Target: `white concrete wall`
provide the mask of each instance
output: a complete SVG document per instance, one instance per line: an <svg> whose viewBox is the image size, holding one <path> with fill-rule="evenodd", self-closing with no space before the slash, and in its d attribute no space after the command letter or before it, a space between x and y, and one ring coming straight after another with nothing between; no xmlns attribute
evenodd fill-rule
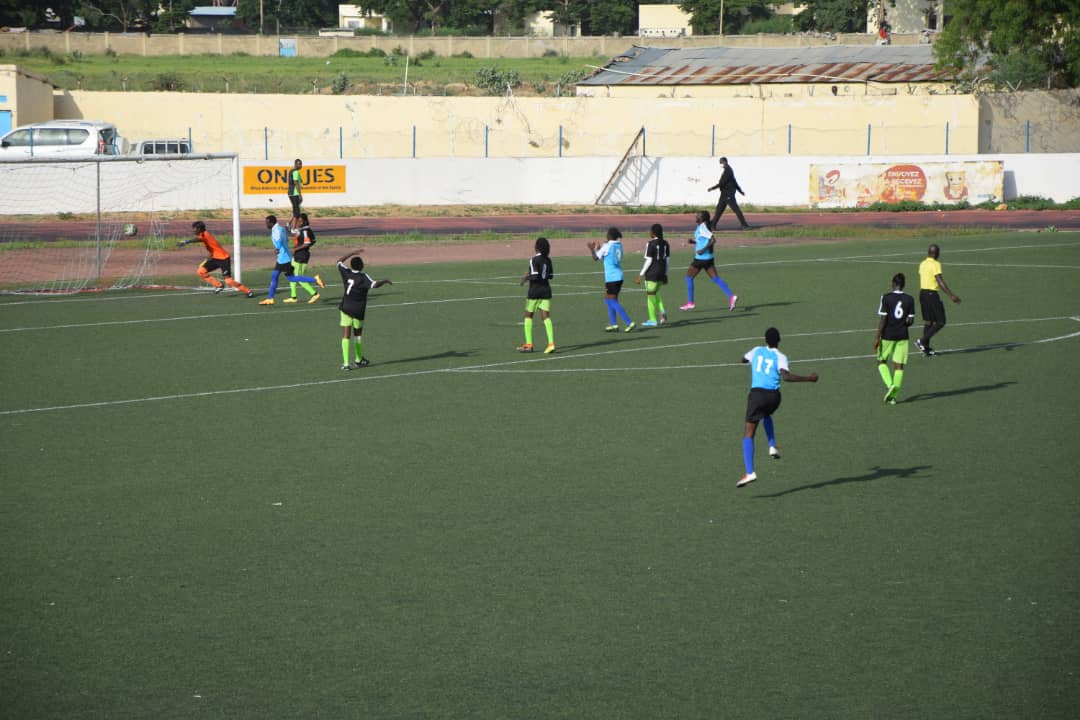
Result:
<svg viewBox="0 0 1080 720"><path fill-rule="evenodd" d="M592 205L619 164L620 157L477 159L443 158L406 160L394 159L305 161L305 168L345 165L345 192L336 193L304 192L305 208L374 206L385 204L418 205L498 205L537 204ZM1024 195L1042 196L1061 203L1080 196L1080 153L1027 155L955 155L818 157L732 156L729 160L746 195L741 201L761 207L778 206L809 207L810 165L816 163L916 163L1002 160L1005 167L1005 200ZM189 163L173 172L163 168L171 163L122 163L105 161L102 176L111 189L104 196L108 212L133 212L227 208L231 202L229 162ZM712 206L718 195L706 189L718 180L719 170L716 158L636 158L629 163L613 185L604 204ZM62 212L83 213L94 211L94 163L88 163L76 174L72 164L0 162L0 186L8 188L0 214L38 214L52 216ZM279 194L240 194L241 208L285 212L290 209L283 188ZM243 167L266 167L260 163L245 161Z"/></svg>

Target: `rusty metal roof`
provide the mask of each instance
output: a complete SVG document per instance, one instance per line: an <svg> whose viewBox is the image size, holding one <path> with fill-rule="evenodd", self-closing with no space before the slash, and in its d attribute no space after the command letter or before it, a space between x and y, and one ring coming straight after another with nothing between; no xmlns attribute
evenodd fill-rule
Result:
<svg viewBox="0 0 1080 720"><path fill-rule="evenodd" d="M950 75L936 68L931 45L869 46L827 46L803 48L660 48L636 46L616 57L592 76L581 81L581 85L671 86L676 85L740 85L756 83L799 83L862 82L897 83L938 82L950 79Z"/></svg>

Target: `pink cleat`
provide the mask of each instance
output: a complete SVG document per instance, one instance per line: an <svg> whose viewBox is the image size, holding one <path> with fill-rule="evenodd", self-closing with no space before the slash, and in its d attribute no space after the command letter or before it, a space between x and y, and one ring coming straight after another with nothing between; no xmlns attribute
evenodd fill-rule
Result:
<svg viewBox="0 0 1080 720"><path fill-rule="evenodd" d="M735 309L738 298L738 295L732 295L729 301L729 311L733 311Z"/></svg>
<svg viewBox="0 0 1080 720"><path fill-rule="evenodd" d="M689 302L679 307L679 309L683 311L687 311L695 309L696 305L692 302Z"/></svg>

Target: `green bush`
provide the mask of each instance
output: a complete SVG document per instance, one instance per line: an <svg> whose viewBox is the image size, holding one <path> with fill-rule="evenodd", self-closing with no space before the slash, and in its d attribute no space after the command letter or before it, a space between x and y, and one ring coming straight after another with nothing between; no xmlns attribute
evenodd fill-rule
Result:
<svg viewBox="0 0 1080 720"><path fill-rule="evenodd" d="M170 73L160 73L149 81L150 90L163 91L182 91L185 86L183 79L176 73L168 72Z"/></svg>
<svg viewBox="0 0 1080 720"><path fill-rule="evenodd" d="M508 86L512 88L521 85L520 74L515 70L502 70L493 66L485 66L477 70L475 77L475 83L478 88L485 90L490 94L501 94Z"/></svg>
<svg viewBox="0 0 1080 720"><path fill-rule="evenodd" d="M349 86L348 78L344 72L339 72L332 81L331 88L333 94L340 95L345 93Z"/></svg>
<svg viewBox="0 0 1080 720"><path fill-rule="evenodd" d="M332 57L347 58L365 57L366 53L350 48L342 48L333 53Z"/></svg>
<svg viewBox="0 0 1080 720"><path fill-rule="evenodd" d="M373 47L367 51L366 56L369 57L386 57L387 53L379 48L375 48Z"/></svg>
<svg viewBox="0 0 1080 720"><path fill-rule="evenodd" d="M472 53L466 50L456 54L452 56L456 58L469 59L473 59L474 57Z"/></svg>
<svg viewBox="0 0 1080 720"><path fill-rule="evenodd" d="M430 60L436 57L436 53L430 49L428 49L415 56L414 60L424 60L422 61Z"/></svg>

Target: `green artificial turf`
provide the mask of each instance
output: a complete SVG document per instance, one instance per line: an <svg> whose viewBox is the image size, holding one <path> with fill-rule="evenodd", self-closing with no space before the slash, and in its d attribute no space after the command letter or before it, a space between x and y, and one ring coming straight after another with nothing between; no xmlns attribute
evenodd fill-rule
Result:
<svg viewBox="0 0 1080 720"><path fill-rule="evenodd" d="M1071 234L996 233L940 239L945 278L963 300L935 342L940 357L912 356L898 406L885 406L872 352L877 302L895 272L905 271L913 295L925 242L909 237L721 250L719 271L741 297L735 313L701 274L694 313L680 313L688 255L678 247L664 296L672 324L649 332L606 334L601 272L587 257L554 258L556 355L520 355L524 261L368 269L395 284L372 293L364 338L371 367L342 373L335 285L320 304L266 308L233 294L162 292L49 298L1 297L0 702L12 718L1068 718L1080 704L1080 508L1076 354L1080 346L1080 238ZM819 372L819 384L786 384L775 424L784 458L771 462L759 431L756 483L737 491L748 369L738 361L771 324L780 328L793 373ZM638 323L645 319L644 293L628 282L622 301ZM627 243L626 269L640 268L637 243Z"/></svg>

